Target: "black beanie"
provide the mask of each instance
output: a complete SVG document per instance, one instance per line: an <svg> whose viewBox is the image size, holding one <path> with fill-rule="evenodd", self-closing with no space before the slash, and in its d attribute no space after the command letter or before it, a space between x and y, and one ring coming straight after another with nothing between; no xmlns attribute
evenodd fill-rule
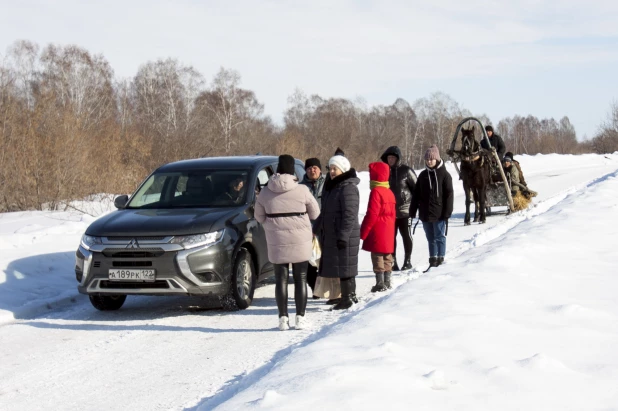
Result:
<svg viewBox="0 0 618 411"><path fill-rule="evenodd" d="M486 127L485 125L485 130L488 131L494 132L492 131L494 131L492 126L491 125L487 125Z"/></svg>
<svg viewBox="0 0 618 411"><path fill-rule="evenodd" d="M340 148L338 147L336 150L334 155L337 156L337 155L344 156L345 156L345 155L344 151Z"/></svg>
<svg viewBox="0 0 618 411"><path fill-rule="evenodd" d="M289 155L285 154L279 156L279 161L276 172L280 174L286 174L295 175L295 159Z"/></svg>
<svg viewBox="0 0 618 411"><path fill-rule="evenodd" d="M321 165L320 160L317 158L307 158L305 162L305 170L310 167L316 166L321 169L322 168Z"/></svg>

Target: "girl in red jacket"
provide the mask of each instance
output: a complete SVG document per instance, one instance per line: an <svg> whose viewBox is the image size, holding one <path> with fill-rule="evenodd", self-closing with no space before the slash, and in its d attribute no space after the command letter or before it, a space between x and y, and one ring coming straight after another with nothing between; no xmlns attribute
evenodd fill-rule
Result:
<svg viewBox="0 0 618 411"><path fill-rule="evenodd" d="M390 170L388 164L381 162L374 162L369 165L371 191L367 211L361 226L361 238L363 242L362 249L371 252L373 267L376 278L376 284L371 290L372 292L381 291L391 288L391 276L393 260L394 244L392 240L395 235L396 211L396 201L393 193L389 188L389 178Z"/></svg>

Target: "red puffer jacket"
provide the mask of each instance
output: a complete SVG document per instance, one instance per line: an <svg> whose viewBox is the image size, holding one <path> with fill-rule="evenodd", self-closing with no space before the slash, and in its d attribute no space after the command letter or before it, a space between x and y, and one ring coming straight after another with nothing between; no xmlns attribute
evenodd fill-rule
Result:
<svg viewBox="0 0 618 411"><path fill-rule="evenodd" d="M394 252L396 209L396 201L393 192L387 187L382 187L378 186L371 190L367 211L361 226L361 239L364 240L362 248L364 250L377 253L390 254ZM372 181L383 182L388 182L390 171L388 165L382 162L377 162L369 164L370 178Z"/></svg>

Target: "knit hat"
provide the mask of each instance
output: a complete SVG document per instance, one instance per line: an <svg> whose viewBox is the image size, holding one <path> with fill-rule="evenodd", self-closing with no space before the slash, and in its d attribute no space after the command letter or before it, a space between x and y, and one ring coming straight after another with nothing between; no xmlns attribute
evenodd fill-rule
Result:
<svg viewBox="0 0 618 411"><path fill-rule="evenodd" d="M332 157L331 157L328 163L329 167L334 165L335 166L340 169L343 173L347 172L351 169L351 165L348 159L341 155L337 155Z"/></svg>
<svg viewBox="0 0 618 411"><path fill-rule="evenodd" d="M343 156L345 155L344 151L340 148L338 147L335 152L335 156Z"/></svg>
<svg viewBox="0 0 618 411"><path fill-rule="evenodd" d="M504 162L512 162L512 157L508 156L505 156L503 159Z"/></svg>
<svg viewBox="0 0 618 411"><path fill-rule="evenodd" d="M510 157L512 160L514 157L513 153L509 151L510 152L506 152L504 156L505 157Z"/></svg>
<svg viewBox="0 0 618 411"><path fill-rule="evenodd" d="M322 168L321 165L320 160L317 158L307 158L305 162L305 170L310 167L316 166L321 169Z"/></svg>
<svg viewBox="0 0 618 411"><path fill-rule="evenodd" d="M486 127L485 125L485 130L489 132L489 131L493 132L494 131L492 126L491 125L487 125Z"/></svg>
<svg viewBox="0 0 618 411"><path fill-rule="evenodd" d="M285 154L279 156L279 161L276 172L280 174L286 174L295 175L295 171L294 167L295 163L295 159L289 155Z"/></svg>
<svg viewBox="0 0 618 411"><path fill-rule="evenodd" d="M424 158L426 160L434 160L438 161L440 160L440 156L438 147L436 145L432 145L425 153Z"/></svg>

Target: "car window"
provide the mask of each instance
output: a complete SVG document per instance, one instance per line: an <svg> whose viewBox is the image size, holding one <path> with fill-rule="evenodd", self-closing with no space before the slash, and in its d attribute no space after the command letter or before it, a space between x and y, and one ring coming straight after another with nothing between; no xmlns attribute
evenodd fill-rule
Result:
<svg viewBox="0 0 618 411"><path fill-rule="evenodd" d="M226 207L235 206L246 203L246 193L249 170L188 170L178 172L158 173L151 175L132 198L126 208L173 208L196 207Z"/></svg>
<svg viewBox="0 0 618 411"><path fill-rule="evenodd" d="M257 196L263 187L266 186L269 180L272 175L272 171L270 167L266 167L258 171L255 191Z"/></svg>

